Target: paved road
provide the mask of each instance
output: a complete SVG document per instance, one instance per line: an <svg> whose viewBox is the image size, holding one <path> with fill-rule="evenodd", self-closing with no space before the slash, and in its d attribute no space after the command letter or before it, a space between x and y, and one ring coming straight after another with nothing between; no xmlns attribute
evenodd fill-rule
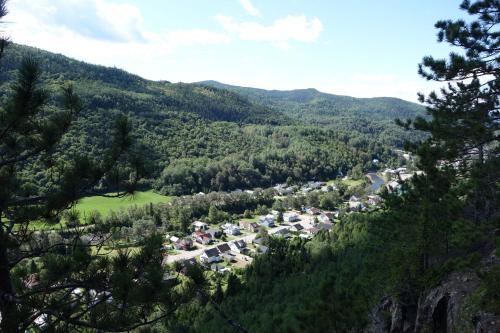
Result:
<svg viewBox="0 0 500 333"><path fill-rule="evenodd" d="M164 264L169 264L177 261L191 259L201 255L205 249L214 247L224 242L220 242L220 243L215 245L205 246L200 244L196 244L198 248L196 250L188 251L181 251L181 253L174 255L167 256L164 260ZM256 234L252 233L253 234L245 235L232 240L243 240L247 243L251 243L252 240L255 239ZM270 235L282 229L288 228L288 226L281 226L276 227L268 229Z"/></svg>

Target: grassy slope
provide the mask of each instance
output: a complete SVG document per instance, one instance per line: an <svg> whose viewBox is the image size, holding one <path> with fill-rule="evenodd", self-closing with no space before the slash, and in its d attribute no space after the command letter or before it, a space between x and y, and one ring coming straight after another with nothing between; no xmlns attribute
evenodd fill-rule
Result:
<svg viewBox="0 0 500 333"><path fill-rule="evenodd" d="M108 215L111 210L115 211L124 208L130 207L135 205L140 206L151 203L165 203L170 201L171 197L161 195L151 191L144 192L137 192L133 197L117 198L108 198L99 196L87 197L79 201L75 208L80 212L82 216L96 210L104 216Z"/></svg>

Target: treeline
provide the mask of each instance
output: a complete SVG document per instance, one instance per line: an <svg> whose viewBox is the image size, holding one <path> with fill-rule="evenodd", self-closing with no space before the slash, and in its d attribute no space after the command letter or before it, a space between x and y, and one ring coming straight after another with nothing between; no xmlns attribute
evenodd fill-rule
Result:
<svg viewBox="0 0 500 333"><path fill-rule="evenodd" d="M117 118L127 115L133 129L134 159L142 164L140 187L151 187L168 194L181 194L271 186L279 182L300 182L315 179L327 180L345 174L355 167L364 171L372 168L371 159L376 158L389 165L400 165L403 161L390 151L395 147L402 147L404 140L416 138L396 127L388 114L365 113L364 116L346 111L342 117L324 113L330 120L320 127L311 112L311 118L303 119L298 116L293 120L282 112L248 99L234 92L204 85L155 82L146 80L118 69L91 65L44 51L13 44L2 63L2 80L0 86L0 99L6 98L10 90L9 83L16 74L15 70L24 56L34 56L43 68L42 80L47 90L51 91L70 82L84 101L84 108L60 143L56 157L65 162L73 156L90 155L97 159L104 154ZM51 181L39 161L30 161L32 168L27 171L25 176L41 187ZM292 101L282 100L285 106ZM54 93L53 103L59 99Z"/></svg>
<svg viewBox="0 0 500 333"><path fill-rule="evenodd" d="M251 194L243 192L231 193L211 193L204 195L177 197L167 204L152 204L141 207L131 207L125 210L114 211L104 218L96 211L84 217L86 225L93 225L94 230L103 233L110 233L115 240L140 241L155 233L169 232L183 237L191 228L191 224L195 219L200 219L210 223L217 223L235 220L242 214L249 211L261 210L265 207L271 207L273 203L273 192L269 190L257 190ZM73 220L79 220L77 215ZM67 215L76 214L71 212Z"/></svg>

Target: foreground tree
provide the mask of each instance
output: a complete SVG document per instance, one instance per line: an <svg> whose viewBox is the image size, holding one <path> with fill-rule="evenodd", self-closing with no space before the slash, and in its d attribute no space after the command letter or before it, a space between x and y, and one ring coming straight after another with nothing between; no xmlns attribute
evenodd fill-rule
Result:
<svg viewBox="0 0 500 333"><path fill-rule="evenodd" d="M162 265L162 237L154 236L146 240L141 249L133 253L120 250L111 255L102 251L110 235L95 231L92 226L64 228L59 219L61 212L70 209L77 200L85 195L96 194L96 184L103 190L114 190L119 197L132 193L142 173L141 161L134 153L130 122L124 116L117 119L114 137L107 140L110 144L106 154L102 156L74 156L70 159L62 157L61 139L69 129L72 122L81 113L83 105L70 86L63 87L60 96L53 97L43 87L39 68L33 59L26 59L21 66L7 102L0 107L0 332L24 332L30 329L43 329L51 331L71 331L79 329L106 331L128 331L142 325L158 321L172 313L189 294L189 288L184 289L177 278L171 277ZM35 182L26 180L25 174L38 170L39 177ZM0 19L6 14L5 0L0 0ZM1 39L2 53L6 40ZM78 217L72 223L77 224Z"/></svg>
<svg viewBox="0 0 500 333"><path fill-rule="evenodd" d="M427 96L419 95L420 101L426 104L430 119L417 118L413 124L416 129L425 131L431 134L430 139L416 149L428 166L453 169L460 180L465 180L462 195L466 196L471 217L477 222L488 218L497 212L499 206L498 193L498 181L500 177L500 164L499 160L500 118L499 100L500 82L500 0L485 0L472 2L462 1L461 8L477 18L468 24L464 20L452 21L438 21L435 27L439 29L438 42L446 42L455 47L462 49L462 53L451 53L448 60L436 59L431 56L425 57L419 67L419 72L425 79L448 83L446 87L441 89L440 94L433 92ZM404 125L409 126L410 121Z"/></svg>
<svg viewBox="0 0 500 333"><path fill-rule="evenodd" d="M405 247L395 254L397 272L393 274L398 281L404 285L399 289L408 291L402 297L411 298L416 305L418 295L435 277L432 270L450 258L450 248L458 244L451 244L450 237L457 239L458 232L464 234L471 230L482 230L476 226L469 229L470 224L486 221L499 213L500 147L499 143L500 125L499 101L500 47L500 0L482 0L473 2L463 1L461 8L477 18L468 23L462 20L437 22L438 40L462 49L462 53L451 53L448 60L425 57L418 71L425 79L448 83L439 93L433 92L427 96L419 95L420 101L426 104L429 117L398 123L403 126L427 132L430 136L426 141L409 146L418 156L417 166L424 173L414 177L411 183L402 184L400 192L387 197L386 203L398 224L397 229ZM465 256L472 249L469 243L464 242L452 250ZM481 240L480 236L474 239L476 247Z"/></svg>

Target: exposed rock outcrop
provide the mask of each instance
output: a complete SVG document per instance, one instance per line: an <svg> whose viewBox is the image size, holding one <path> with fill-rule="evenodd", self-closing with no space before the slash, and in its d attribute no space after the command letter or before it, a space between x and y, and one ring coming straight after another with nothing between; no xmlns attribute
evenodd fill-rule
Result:
<svg viewBox="0 0 500 333"><path fill-rule="evenodd" d="M463 318L463 309L468 297L478 290L481 281L479 276L473 271L467 272L456 272L449 275L437 286L429 290L420 297L416 306L411 306L412 302L406 300L400 301L388 296L384 297L372 311L370 325L365 329L366 333L458 333L464 332L487 333L500 333L500 316L475 309L473 313L469 313L467 318ZM480 271L483 273L500 264L500 259L493 252L482 260Z"/></svg>

